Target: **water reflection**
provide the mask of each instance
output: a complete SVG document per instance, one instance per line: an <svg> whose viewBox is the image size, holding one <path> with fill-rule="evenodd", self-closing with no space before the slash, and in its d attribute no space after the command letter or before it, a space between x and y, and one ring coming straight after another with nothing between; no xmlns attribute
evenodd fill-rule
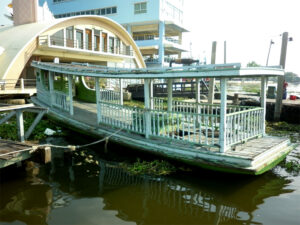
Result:
<svg viewBox="0 0 300 225"><path fill-rule="evenodd" d="M95 153L85 151L71 156L64 156L60 150L54 154L51 164L45 166L41 166L37 176L26 175L24 179L3 183L1 188L0 217L1 222L23 221L27 224L59 224L57 217L60 209L67 209L64 216L74 218L72 224L94 224L90 218L86 218L83 214L75 214L79 209L90 208L92 204L96 204L94 208L95 212L90 210L91 217L101 213L101 218L107 218L106 222L118 224L132 222L139 224L261 224L253 219L253 212L269 197L276 196L294 191L287 188L289 180L271 172L259 177L234 177L212 174L199 174L179 175L169 178L158 178L147 176L134 176L129 174L121 168L116 163L107 161L101 158ZM100 215L96 220L95 224L99 224ZM115 221L116 217L120 220Z"/></svg>

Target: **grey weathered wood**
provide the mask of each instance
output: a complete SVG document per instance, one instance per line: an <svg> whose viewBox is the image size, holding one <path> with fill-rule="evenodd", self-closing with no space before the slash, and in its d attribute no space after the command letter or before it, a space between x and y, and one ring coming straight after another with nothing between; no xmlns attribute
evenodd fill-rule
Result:
<svg viewBox="0 0 300 225"><path fill-rule="evenodd" d="M284 77L278 77L277 84L277 91L275 107L274 114L274 119L275 121L279 121L281 113L282 107L283 89L284 81ZM288 32L284 32L282 36L281 54L280 59L280 64L284 70L285 66L286 57L288 38Z"/></svg>
<svg viewBox="0 0 300 225"><path fill-rule="evenodd" d="M17 114L15 113L17 112L13 111L11 112L5 116L5 117L0 120L0 124L4 123L9 120L9 119L15 115Z"/></svg>
<svg viewBox="0 0 300 225"><path fill-rule="evenodd" d="M214 94L215 82L215 78L210 78L209 85L208 102L208 103L212 104L214 100ZM215 40L212 44L211 62L211 64L215 64L216 60L216 49L217 43Z"/></svg>
<svg viewBox="0 0 300 225"><path fill-rule="evenodd" d="M47 111L40 111L31 125L26 132L24 137L26 138L24 139L28 139L30 136L32 132L36 126L40 121L46 112Z"/></svg>
<svg viewBox="0 0 300 225"><path fill-rule="evenodd" d="M34 104L25 104L23 105L7 105L9 106L5 105L0 107L0 112L14 110L20 109L24 109L34 107Z"/></svg>
<svg viewBox="0 0 300 225"><path fill-rule="evenodd" d="M25 140L24 135L24 127L23 112L22 110L16 110L16 115L17 125L18 135L18 139L22 142L26 141Z"/></svg>
<svg viewBox="0 0 300 225"><path fill-rule="evenodd" d="M220 120L220 128L219 133L220 131L219 140L220 148L220 152L224 153L226 150L226 124L227 126L226 121L227 103L227 79L225 78L221 78L221 101Z"/></svg>

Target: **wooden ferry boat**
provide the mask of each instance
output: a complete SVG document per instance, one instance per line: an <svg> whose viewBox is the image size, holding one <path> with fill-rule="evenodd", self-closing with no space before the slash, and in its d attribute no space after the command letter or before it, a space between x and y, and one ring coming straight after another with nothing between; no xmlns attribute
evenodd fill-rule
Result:
<svg viewBox="0 0 300 225"><path fill-rule="evenodd" d="M135 149L142 150L187 163L209 169L226 172L259 175L272 168L280 162L294 147L287 138L269 136L265 134L266 96L266 79L271 76L284 76L284 70L272 67L243 68L238 64L211 65L174 68L142 69L109 68L86 64L72 64L37 62L33 61L31 65L35 68L37 79L37 97L31 99L35 104L49 108L49 115L58 120L84 133L102 137L115 133L110 139L124 145L130 146ZM227 105L227 82L228 78L261 78L261 107ZM196 84L195 102L174 101L172 97L172 80L180 78L196 78ZM123 85L125 80L138 80L144 84L144 107L131 107L123 105ZM200 102L200 82L201 78L220 79L221 104L206 104ZM153 97L153 79L163 79L168 80L168 100ZM119 86L118 91L101 88L101 79L114 80ZM88 79L94 81L95 88L90 88L85 84Z"/></svg>

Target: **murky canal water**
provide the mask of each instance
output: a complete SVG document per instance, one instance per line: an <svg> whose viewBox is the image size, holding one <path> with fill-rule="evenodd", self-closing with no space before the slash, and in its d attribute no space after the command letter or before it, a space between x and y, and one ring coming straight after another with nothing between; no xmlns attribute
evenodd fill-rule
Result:
<svg viewBox="0 0 300 225"><path fill-rule="evenodd" d="M104 153L102 145L91 149L86 149L71 155L65 154L60 150L54 151L52 162L46 165L35 165L26 172L12 173L1 180L0 220L0 224L82 224L186 224L263 224L294 225L300 223L300 176L288 173L278 165L273 171L257 177L233 176L193 169L193 172L181 172L168 177L134 176L129 174L123 169L118 166L117 161L127 160L128 151L121 153L113 150L117 146L109 146L108 153ZM55 144L67 144L65 139L55 139Z"/></svg>

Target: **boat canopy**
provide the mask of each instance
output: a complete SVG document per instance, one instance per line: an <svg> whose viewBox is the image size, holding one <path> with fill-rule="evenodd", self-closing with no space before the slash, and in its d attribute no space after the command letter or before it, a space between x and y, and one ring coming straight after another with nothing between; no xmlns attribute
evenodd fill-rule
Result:
<svg viewBox="0 0 300 225"><path fill-rule="evenodd" d="M284 76L284 70L280 67L250 67L242 68L240 63L220 64L202 65L182 67L166 68L145 68L141 69L117 68L107 67L85 63L61 63L43 62L33 61L31 64L33 67L59 73L102 78L131 79L142 79L175 78L205 78L209 77L216 78L234 78L270 76Z"/></svg>

